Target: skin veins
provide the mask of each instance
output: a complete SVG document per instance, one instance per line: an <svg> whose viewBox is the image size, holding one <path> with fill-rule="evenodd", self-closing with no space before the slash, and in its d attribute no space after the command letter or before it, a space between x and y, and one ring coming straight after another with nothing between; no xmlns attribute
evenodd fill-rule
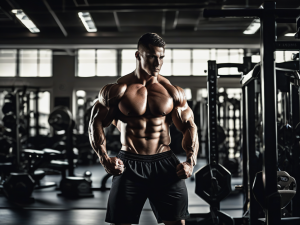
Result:
<svg viewBox="0 0 300 225"><path fill-rule="evenodd" d="M111 123L117 127L121 133L122 150L131 152L136 154L149 155L165 152L170 150L169 145L171 141L169 126L173 123L179 131L183 133L182 147L186 152L186 161L177 165L177 174L179 178L184 179L190 177L197 159L197 154L199 146L197 128L194 122L194 116L192 111L188 105L183 91L180 87L172 85L168 80L159 74L161 68L163 64L164 54L164 48L150 45L146 48L142 46L135 52L136 61L136 68L133 72L118 79L117 83L104 86L100 91L98 101L96 101L93 107L89 127L89 134L91 145L99 157L101 163L105 168L107 172L114 175L122 173L124 168L123 162L119 159L114 157L110 158L107 154L106 149L106 140L104 135L103 128L109 126Z"/></svg>

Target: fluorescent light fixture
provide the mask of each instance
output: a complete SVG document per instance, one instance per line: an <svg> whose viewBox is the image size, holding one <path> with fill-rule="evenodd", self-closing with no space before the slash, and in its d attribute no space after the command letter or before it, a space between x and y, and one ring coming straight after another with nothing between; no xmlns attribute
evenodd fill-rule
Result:
<svg viewBox="0 0 300 225"><path fill-rule="evenodd" d="M28 28L31 33L39 33L40 31L36 26L28 17L23 11L22 9L13 9L12 11L16 16L24 25L25 26Z"/></svg>
<svg viewBox="0 0 300 225"><path fill-rule="evenodd" d="M97 32L97 29L93 20L89 12L79 12L78 15L80 18L83 24L88 32Z"/></svg>
<svg viewBox="0 0 300 225"><path fill-rule="evenodd" d="M244 34L252 34L256 33L256 32L260 27L260 19L254 19L248 27L243 33Z"/></svg>
<svg viewBox="0 0 300 225"><path fill-rule="evenodd" d="M283 36L287 36L294 37L295 35L295 33L287 33Z"/></svg>

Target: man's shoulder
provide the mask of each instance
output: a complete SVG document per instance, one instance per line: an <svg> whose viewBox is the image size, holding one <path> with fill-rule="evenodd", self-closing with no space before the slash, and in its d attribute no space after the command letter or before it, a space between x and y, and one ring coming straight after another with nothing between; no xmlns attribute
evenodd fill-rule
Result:
<svg viewBox="0 0 300 225"><path fill-rule="evenodd" d="M164 84L172 85L171 84L171 83L168 79L161 75L160 76L159 74L157 79L159 83L163 85Z"/></svg>
<svg viewBox="0 0 300 225"><path fill-rule="evenodd" d="M134 79L133 73L131 73L126 75L125 75L117 79L116 83L119 84L124 84L129 85Z"/></svg>
<svg viewBox="0 0 300 225"><path fill-rule="evenodd" d="M172 85L170 81L166 78L160 75L159 74L158 81L159 83L164 86L170 95L173 99L175 104L175 107L180 107L185 105L186 101L186 99L184 91L182 88L176 85Z"/></svg>
<svg viewBox="0 0 300 225"><path fill-rule="evenodd" d="M123 83L112 83L105 85L100 91L98 97L99 102L105 106L109 107L117 104L117 103L121 98L124 94L127 88L127 84Z"/></svg>

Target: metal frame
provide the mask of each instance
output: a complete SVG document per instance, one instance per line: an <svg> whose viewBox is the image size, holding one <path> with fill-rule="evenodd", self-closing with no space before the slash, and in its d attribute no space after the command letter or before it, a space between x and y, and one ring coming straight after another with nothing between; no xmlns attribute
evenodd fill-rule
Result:
<svg viewBox="0 0 300 225"><path fill-rule="evenodd" d="M261 21L261 63L261 82L262 104L263 134L264 133L262 142L263 166L263 181L267 207L266 212L266 225L277 224L281 219L280 196L277 190L277 128L276 123L277 113L276 104L277 106L276 95L276 79L275 72L274 51L279 50L294 49L300 46L300 42L296 43L284 42L276 42L276 21L279 22L278 19L284 19L297 18L300 14L300 9L276 9L276 3L272 1L268 1L263 4L263 9L224 10L204 10L203 15L206 17L259 17Z"/></svg>
<svg viewBox="0 0 300 225"><path fill-rule="evenodd" d="M299 115L300 109L300 87L291 84L290 87L290 100L292 125L295 129L296 125L300 122L300 113ZM292 149L293 163L293 173L291 174L296 180L299 184L300 179L300 175L299 171L300 167L300 150L299 152L300 146L299 140L300 139L296 140ZM297 191L297 192L291 203L292 211L292 216L300 217L300 198L299 187Z"/></svg>
<svg viewBox="0 0 300 225"><path fill-rule="evenodd" d="M208 100L208 146L208 163L210 164L213 162L218 163L218 154L217 133L217 68L216 61L212 60L208 60L208 74L207 78Z"/></svg>

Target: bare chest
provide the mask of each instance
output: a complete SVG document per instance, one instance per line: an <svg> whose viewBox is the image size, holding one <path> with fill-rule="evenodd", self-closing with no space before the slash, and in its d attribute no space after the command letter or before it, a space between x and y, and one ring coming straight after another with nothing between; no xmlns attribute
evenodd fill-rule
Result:
<svg viewBox="0 0 300 225"><path fill-rule="evenodd" d="M159 83L155 83L148 86L144 86L140 84L133 84L127 87L127 89L118 106L120 110L124 115L131 116L153 115L154 116L164 116L168 114L172 111L173 107L173 100L166 89Z"/></svg>

